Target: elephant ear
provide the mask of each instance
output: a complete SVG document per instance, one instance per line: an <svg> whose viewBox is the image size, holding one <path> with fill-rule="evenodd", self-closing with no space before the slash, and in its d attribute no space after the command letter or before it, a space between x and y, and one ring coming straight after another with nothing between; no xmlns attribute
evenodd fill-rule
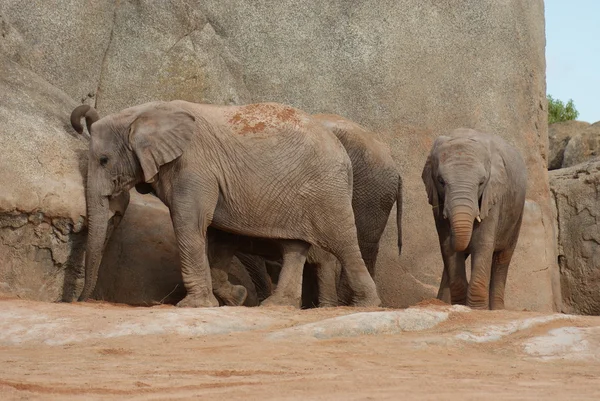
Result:
<svg viewBox="0 0 600 401"><path fill-rule="evenodd" d="M440 212L441 206L436 184L436 180L434 176L433 165L437 150L440 144L448 140L450 138L446 136L439 136L434 142L431 150L428 156L422 172L422 179L425 185L429 203L432 207L433 213L437 217Z"/></svg>
<svg viewBox="0 0 600 401"><path fill-rule="evenodd" d="M506 190L508 182L505 163L502 153L494 143L490 143L489 149L491 162L490 169L490 175L483 192L480 210L480 218L483 219L488 216L493 206Z"/></svg>
<svg viewBox="0 0 600 401"><path fill-rule="evenodd" d="M432 161L432 154L429 154L422 172L422 179L425 185L429 204L432 205L435 214L437 214L435 209L439 209L439 202L437 189L435 183L433 176Z"/></svg>
<svg viewBox="0 0 600 401"><path fill-rule="evenodd" d="M170 107L163 109L153 109L143 113L131 124L129 134L129 147L136 155L143 171L145 182L154 182L160 166L172 161L181 156L192 138L196 127L194 116L182 109Z"/></svg>

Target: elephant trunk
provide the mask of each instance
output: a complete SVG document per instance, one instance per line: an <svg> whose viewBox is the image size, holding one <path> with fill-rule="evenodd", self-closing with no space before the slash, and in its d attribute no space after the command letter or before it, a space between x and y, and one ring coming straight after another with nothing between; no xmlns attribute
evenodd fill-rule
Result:
<svg viewBox="0 0 600 401"><path fill-rule="evenodd" d="M88 195L88 236L86 248L85 267L85 281L84 288L78 300L79 301L85 301L90 297L95 286L107 236L109 215L109 201L107 197L96 197L93 203Z"/></svg>
<svg viewBox="0 0 600 401"><path fill-rule="evenodd" d="M473 226L473 214L471 208L457 207L451 211L451 224L453 243L456 252L460 252L465 250L469 245L471 238Z"/></svg>
<svg viewBox="0 0 600 401"><path fill-rule="evenodd" d="M477 197L477 187L472 187L466 184L461 185L456 185L453 189L448 192L446 204L451 225L453 244L455 251L460 252L464 251L468 246L471 240L473 226L475 218L479 216Z"/></svg>
<svg viewBox="0 0 600 401"><path fill-rule="evenodd" d="M89 134L91 135L91 125L99 119L99 115L96 110L92 107L88 105L80 105L73 110L70 117L71 125L79 134L83 134L83 128L81 124L81 118L85 117L87 129Z"/></svg>

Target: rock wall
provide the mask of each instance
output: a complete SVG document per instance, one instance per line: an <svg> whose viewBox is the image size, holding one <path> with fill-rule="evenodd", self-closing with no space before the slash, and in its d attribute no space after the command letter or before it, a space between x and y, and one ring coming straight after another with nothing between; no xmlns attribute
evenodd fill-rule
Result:
<svg viewBox="0 0 600 401"><path fill-rule="evenodd" d="M600 227L598 219L600 218L600 159L597 159L568 168L552 171L550 175L550 184L556 202L558 221L558 260L560 268L563 303L563 313L600 315Z"/></svg>
<svg viewBox="0 0 600 401"><path fill-rule="evenodd" d="M600 155L600 122L589 125L589 126L572 136L565 147L562 167L570 167L578 164L583 163Z"/></svg>
<svg viewBox="0 0 600 401"><path fill-rule="evenodd" d="M570 140L588 128L591 124L581 121L572 120L568 121L554 123L549 125L548 133L549 145L548 170L553 170L562 168L565 154L565 150Z"/></svg>
<svg viewBox="0 0 600 401"><path fill-rule="evenodd" d="M338 113L376 130L390 145L406 184L403 257L396 256L394 223L387 228L380 253L377 281L385 305L406 306L436 294L442 269L433 220L419 176L432 140L445 130L463 126L490 131L508 139L522 150L528 164L530 181L524 226L508 280L507 307L541 310L558 309L560 294L546 164L547 148L543 1L466 1L368 0L360 2L303 0L261 1L108 1L82 2L63 0L53 3L10 0L0 3L1 30L0 57L35 75L57 91L56 99L66 99L57 116L55 134L80 144L68 124L68 112L78 102L94 103L102 115L148 100L176 98L200 102L239 104L258 101L284 102L308 111ZM77 177L76 195L57 192L78 205L68 211L83 216L82 179ZM152 299L172 290L170 281L147 281ZM46 116L42 110L32 114L27 123L39 131ZM125 301L134 283L126 280L117 297ZM0 148L0 167L5 167L4 156L13 148ZM59 101L30 98L34 105ZM10 192L7 196L21 200L23 195ZM130 259L124 259L124 265L112 269L126 269ZM136 228L134 222L127 223L123 230ZM11 212L13 206L2 204L2 210ZM100 287L96 295L110 294ZM58 182L68 182L58 173ZM26 101L16 94L16 102Z"/></svg>
<svg viewBox="0 0 600 401"><path fill-rule="evenodd" d="M85 241L84 225L85 203L81 170L85 163L86 144L83 139L67 132L65 128L68 123L68 113L76 103L60 90L46 82L35 74L4 58L0 58L0 141L0 289L25 297L45 300L70 299L77 289L72 285L81 268Z"/></svg>

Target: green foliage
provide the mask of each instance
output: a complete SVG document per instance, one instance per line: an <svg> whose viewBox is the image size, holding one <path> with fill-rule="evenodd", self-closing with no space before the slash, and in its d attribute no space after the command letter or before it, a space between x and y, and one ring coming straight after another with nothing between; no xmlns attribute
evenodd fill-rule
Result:
<svg viewBox="0 0 600 401"><path fill-rule="evenodd" d="M565 105L562 101L558 99L554 99L551 95L547 95L548 105L548 123L550 124L563 121L574 120L578 117L579 113L576 109L573 101L571 98Z"/></svg>

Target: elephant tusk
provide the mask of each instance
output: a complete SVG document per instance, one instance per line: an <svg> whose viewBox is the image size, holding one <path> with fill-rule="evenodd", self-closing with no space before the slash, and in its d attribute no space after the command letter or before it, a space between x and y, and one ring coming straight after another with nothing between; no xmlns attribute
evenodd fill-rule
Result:
<svg viewBox="0 0 600 401"><path fill-rule="evenodd" d="M476 217L476 219L480 224L481 220L481 219L479 215Z"/></svg>

